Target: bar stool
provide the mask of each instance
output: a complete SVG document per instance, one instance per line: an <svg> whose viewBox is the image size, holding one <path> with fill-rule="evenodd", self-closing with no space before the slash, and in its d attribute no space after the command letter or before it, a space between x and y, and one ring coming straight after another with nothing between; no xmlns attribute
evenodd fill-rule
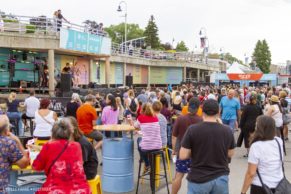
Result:
<svg viewBox="0 0 291 194"><path fill-rule="evenodd" d="M92 194L102 194L102 192L101 179L99 175L96 175L96 177L94 179L90 180L87 181L91 190Z"/></svg>
<svg viewBox="0 0 291 194"><path fill-rule="evenodd" d="M169 190L167 174L166 169L165 159L164 152L161 148L161 150L158 150L150 151L147 153L149 157L150 163L150 173L146 173L142 175L141 176L141 171L142 161L140 158L139 163L138 180L137 185L136 194L138 194L139 185L140 179L143 180L150 180L150 183L152 194L155 194L155 181L158 179L165 178L168 194L170 194ZM161 157L163 162L164 172L164 174L160 174L160 172L157 173L156 170L155 165L156 167L156 158L157 156ZM149 179L144 177L148 175L151 177Z"/></svg>
<svg viewBox="0 0 291 194"><path fill-rule="evenodd" d="M30 125L30 130L31 136L33 136L34 128L34 117L30 117L26 119L29 121Z"/></svg>
<svg viewBox="0 0 291 194"><path fill-rule="evenodd" d="M19 119L15 118L9 118L9 122L12 124L11 128L16 136L20 135L19 134L19 121L20 123Z"/></svg>
<svg viewBox="0 0 291 194"><path fill-rule="evenodd" d="M169 175L169 181L171 184L172 180L172 175L170 162L169 151L168 147L166 146L167 147L163 147L163 150L165 154L166 158L167 171L167 175ZM155 167L156 171L156 175L155 186L158 188L160 184L159 173L161 172L160 167L160 155L157 155L155 159L156 160Z"/></svg>

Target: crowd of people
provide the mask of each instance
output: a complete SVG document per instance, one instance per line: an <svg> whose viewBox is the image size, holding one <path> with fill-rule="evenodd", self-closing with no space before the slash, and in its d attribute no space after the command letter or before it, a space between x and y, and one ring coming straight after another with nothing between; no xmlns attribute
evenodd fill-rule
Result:
<svg viewBox="0 0 291 194"><path fill-rule="evenodd" d="M172 148L172 156L176 172L172 184L172 193L175 194L179 192L184 175L187 174L189 194L199 193L224 194L229 193L229 164L237 146L245 145L246 151L244 157L248 157L248 167L241 193L246 193L250 187L251 194L264 194L262 184L266 185L274 191L284 176L281 158L286 154L285 143L288 139L288 125L291 121L290 114L291 99L289 87L285 85L274 87L263 86L259 87L240 87L232 85L219 87L213 86L194 86L190 84L175 87L142 89L136 96L137 91L130 89L123 91L118 90L113 94L101 94L90 91L83 99L76 93L72 94L72 99L66 104L66 117L58 118L56 113L50 109L50 102L49 98L36 99L34 91L30 91L30 96L23 102L16 100L16 93L11 93L7 101L8 109L4 115L0 116L0 146L2 159L0 165L5 167L1 170L2 180L0 184L0 192L4 190L8 183L8 175L11 165L15 163L21 167L26 167L29 163L28 156L18 138L9 131L9 120L17 118L19 134L23 135L28 127L27 119L34 119L35 127L32 135L35 139L49 140L42 148L34 145L28 145L29 149L40 150L39 154L32 164L32 168L37 171L44 171L48 178L38 193L44 193L51 190L61 190L67 192L78 192L89 193L89 188L86 181L95 177L97 173L98 161L96 151L102 148L102 138L121 137L121 133L104 133L94 130L94 126L102 124L131 124L137 129L137 148L140 154L140 159L145 162L143 174L152 171L148 155L151 151L160 150L166 147ZM26 112L22 115L18 110L19 107L25 108ZM235 132L240 132L237 140L235 136ZM66 184L69 180L73 184Z"/></svg>

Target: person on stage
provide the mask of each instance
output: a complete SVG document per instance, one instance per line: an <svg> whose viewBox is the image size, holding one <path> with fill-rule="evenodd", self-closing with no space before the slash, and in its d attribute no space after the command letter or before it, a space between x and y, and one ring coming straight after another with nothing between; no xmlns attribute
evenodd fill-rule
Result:
<svg viewBox="0 0 291 194"><path fill-rule="evenodd" d="M66 66L62 69L62 73L71 73L71 68L69 63L66 63Z"/></svg>

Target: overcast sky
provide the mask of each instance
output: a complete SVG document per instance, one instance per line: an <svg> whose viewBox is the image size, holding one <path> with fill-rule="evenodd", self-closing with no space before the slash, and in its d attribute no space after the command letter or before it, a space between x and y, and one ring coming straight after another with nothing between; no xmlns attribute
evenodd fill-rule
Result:
<svg viewBox="0 0 291 194"><path fill-rule="evenodd" d="M244 59L244 54L251 55L258 39L266 39L269 44L272 54L272 63L285 63L287 59L291 60L291 0L126 0L128 8L128 23L138 23L141 27L145 27L151 14L155 16L156 22L159 28L159 34L162 41L171 43L173 38L175 39L174 45L179 41L184 40L191 51L197 45L199 48L199 30L203 27L206 29L211 51L218 52L222 47L225 52L229 52L241 59ZM1 0L1 11L18 15L28 15L35 16L44 15L52 17L54 11L58 9L62 10L64 16L72 23L80 23L87 19L103 22L105 26L112 24L117 24L124 21L120 14L116 11L120 0L27 0L23 1L19 0L11 0L7 1Z"/></svg>

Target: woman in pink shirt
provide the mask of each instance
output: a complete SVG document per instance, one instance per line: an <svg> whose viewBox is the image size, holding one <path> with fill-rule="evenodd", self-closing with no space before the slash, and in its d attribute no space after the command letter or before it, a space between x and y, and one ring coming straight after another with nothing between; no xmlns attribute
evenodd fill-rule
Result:
<svg viewBox="0 0 291 194"><path fill-rule="evenodd" d="M112 94L108 94L106 98L106 102L107 106L104 108L103 109L101 119L103 125L110 124L117 124L118 122L119 113L116 102L115 98ZM110 132L105 132L105 136L108 137L110 137ZM116 136L118 135L113 135Z"/></svg>
<svg viewBox="0 0 291 194"><path fill-rule="evenodd" d="M134 125L135 127L140 129L141 130L142 138L139 137L137 141L138 143L138 148L140 155L141 159L145 162L145 168L144 173L148 171L149 167L148 152L162 149L162 141L160 132L160 128L159 121L157 116L155 116L154 112L150 103L147 103L143 105L141 114L138 118Z"/></svg>

